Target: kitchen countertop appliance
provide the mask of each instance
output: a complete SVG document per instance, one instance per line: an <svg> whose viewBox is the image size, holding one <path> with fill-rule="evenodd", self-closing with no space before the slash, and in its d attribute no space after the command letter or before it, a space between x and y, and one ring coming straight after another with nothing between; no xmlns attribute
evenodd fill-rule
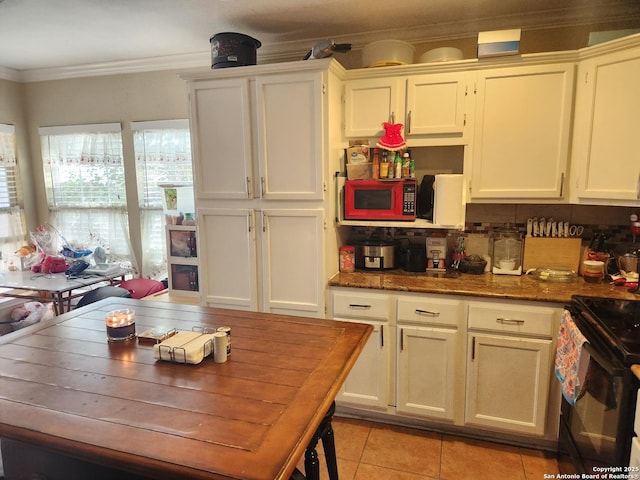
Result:
<svg viewBox="0 0 640 480"><path fill-rule="evenodd" d="M406 247L402 253L403 257L403 268L409 272L426 272L427 262L426 246L424 242L419 244L413 244Z"/></svg>
<svg viewBox="0 0 640 480"><path fill-rule="evenodd" d="M522 262L523 242L521 233L516 228L496 229L492 236L492 274L522 275Z"/></svg>
<svg viewBox="0 0 640 480"><path fill-rule="evenodd" d="M416 198L417 184L415 179L404 179L387 181L379 180L346 180L344 187L344 218L350 220L383 220L414 221L416 217Z"/></svg>
<svg viewBox="0 0 640 480"><path fill-rule="evenodd" d="M385 239L373 236L371 238L357 242L355 242L355 264L357 269L374 270L381 270L398 268L398 255L400 243L396 240L392 239Z"/></svg>
<svg viewBox="0 0 640 480"><path fill-rule="evenodd" d="M558 462L561 473L594 474L594 467L628 467L632 441L638 381L630 369L631 365L640 363L640 301L574 295L566 309L578 330L586 340L580 358L586 353L584 384L581 392L573 404L563 396L561 411L558 451Z"/></svg>

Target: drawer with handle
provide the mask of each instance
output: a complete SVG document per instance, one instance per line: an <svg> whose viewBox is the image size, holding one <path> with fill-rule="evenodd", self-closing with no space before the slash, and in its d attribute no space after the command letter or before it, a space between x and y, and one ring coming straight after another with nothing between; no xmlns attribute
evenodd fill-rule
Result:
<svg viewBox="0 0 640 480"><path fill-rule="evenodd" d="M337 291L332 294L333 305L332 312L333 318L343 318L369 320L376 320L389 321L391 310L392 297L386 294L364 293L356 293Z"/></svg>
<svg viewBox="0 0 640 480"><path fill-rule="evenodd" d="M554 324L554 316L561 314L560 309L530 305L472 303L469 304L468 325L469 329L533 335L537 336L552 337Z"/></svg>
<svg viewBox="0 0 640 480"><path fill-rule="evenodd" d="M458 327L461 321L464 317L464 311L465 303L457 299L452 300L441 298L435 298L422 295L423 296L412 298L399 298L397 305L397 321L402 323L423 324L442 325Z"/></svg>

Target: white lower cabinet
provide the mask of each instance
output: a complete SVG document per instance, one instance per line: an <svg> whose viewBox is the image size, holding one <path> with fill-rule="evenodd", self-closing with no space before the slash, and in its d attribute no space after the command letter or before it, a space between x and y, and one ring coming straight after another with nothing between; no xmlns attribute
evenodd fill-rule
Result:
<svg viewBox="0 0 640 480"><path fill-rule="evenodd" d="M464 302L457 300L450 300L443 297L420 296L397 298L397 330L398 334L397 347L397 398L396 411L400 414L415 415L453 422L456 418L454 405L461 399L464 385L456 380L463 378L463 340L461 329L465 320Z"/></svg>
<svg viewBox="0 0 640 480"><path fill-rule="evenodd" d="M201 290L206 306L316 317L324 316L324 303L323 288L319 279L323 278L324 214L322 209L225 209L203 208L198 210L199 232L211 247L202 249L202 265L209 273L203 281Z"/></svg>
<svg viewBox="0 0 640 480"><path fill-rule="evenodd" d="M469 306L467 358L467 382L465 408L465 424L493 428L532 435L543 435L545 431L552 361L552 336L558 309L526 305L471 302Z"/></svg>
<svg viewBox="0 0 640 480"><path fill-rule="evenodd" d="M388 393L388 387L390 352L390 346L385 345L385 336L389 342L389 326L382 323L370 322L361 322L371 324L374 328L372 334L360 355L349 376L344 383L336 400L361 405L378 409L386 409L390 401L390 397Z"/></svg>
<svg viewBox="0 0 640 480"><path fill-rule="evenodd" d="M354 321L371 324L375 328L336 398L336 402L350 405L355 405L378 410L386 410L392 399L390 392L391 353L393 346L390 331L389 319L391 315L391 297L386 294L362 293L348 289L341 289L331 294L332 316L335 320Z"/></svg>
<svg viewBox="0 0 640 480"><path fill-rule="evenodd" d="M336 399L338 404L354 409L404 418L403 425L409 417L421 422L435 422L443 426L468 427L474 431L503 432L515 435L552 440L557 439L560 399L560 392L553 375L554 342L562 310L561 306L536 302L484 299L451 295L384 292L353 288L332 287L330 291L331 315L336 320L364 322L374 326L374 331Z"/></svg>

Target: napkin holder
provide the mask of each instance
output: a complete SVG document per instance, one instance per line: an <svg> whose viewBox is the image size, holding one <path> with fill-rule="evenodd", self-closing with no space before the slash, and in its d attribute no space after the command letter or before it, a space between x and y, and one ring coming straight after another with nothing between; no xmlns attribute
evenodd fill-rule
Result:
<svg viewBox="0 0 640 480"><path fill-rule="evenodd" d="M167 339L153 346L154 359L186 364L198 364L206 357L213 353L214 346L213 339L213 334L207 334L199 332L192 332L182 331L176 333Z"/></svg>

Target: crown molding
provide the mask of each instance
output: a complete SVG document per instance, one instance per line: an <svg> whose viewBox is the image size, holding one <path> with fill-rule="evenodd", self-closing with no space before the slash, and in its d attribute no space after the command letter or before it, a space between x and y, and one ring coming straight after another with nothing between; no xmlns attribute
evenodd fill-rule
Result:
<svg viewBox="0 0 640 480"><path fill-rule="evenodd" d="M19 71L21 82L32 82L67 79L74 78L148 72L164 70L183 69L206 66L210 56L210 52L168 56L139 59L72 66L25 70Z"/></svg>
<svg viewBox="0 0 640 480"><path fill-rule="evenodd" d="M514 28L515 24L524 31L531 31L593 24L593 13L583 9L566 16L561 15L555 10L515 16L506 16L392 29L330 37L337 43L351 43L353 50L360 50L367 44L380 39L396 39L415 44L424 43L443 42L476 36L479 31ZM204 50L196 53L71 66L24 70L17 71L8 68L0 67L0 78L23 82L31 82L134 73L200 68L211 69L210 50ZM258 64L283 62L302 59L315 43L327 38L313 38L311 39L264 44L258 51ZM601 11L599 23L607 22L612 23L640 19L640 10L630 10L613 12Z"/></svg>
<svg viewBox="0 0 640 480"><path fill-rule="evenodd" d="M596 57L600 55L607 54L626 49L640 46L640 33L638 33L590 46L579 50L579 56L580 60Z"/></svg>
<svg viewBox="0 0 640 480"><path fill-rule="evenodd" d="M9 68L0 66L0 79L18 82L20 81L20 72Z"/></svg>

